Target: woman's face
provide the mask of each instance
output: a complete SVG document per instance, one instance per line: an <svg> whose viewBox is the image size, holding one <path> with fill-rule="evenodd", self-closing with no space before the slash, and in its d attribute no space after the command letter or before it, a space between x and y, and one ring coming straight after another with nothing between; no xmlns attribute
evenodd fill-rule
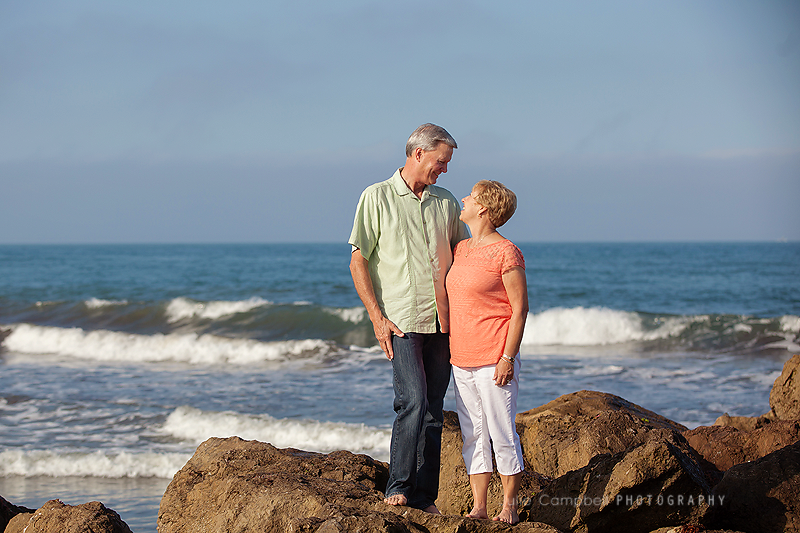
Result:
<svg viewBox="0 0 800 533"><path fill-rule="evenodd" d="M472 221L477 220L481 211L485 209L475 198L478 194L474 187L470 194L462 199L462 202L464 206L460 215L461 220L468 224Z"/></svg>

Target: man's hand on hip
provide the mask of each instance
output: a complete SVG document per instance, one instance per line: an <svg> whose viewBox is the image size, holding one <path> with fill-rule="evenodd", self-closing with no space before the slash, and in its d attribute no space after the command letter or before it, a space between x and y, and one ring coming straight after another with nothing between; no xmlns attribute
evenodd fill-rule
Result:
<svg viewBox="0 0 800 533"><path fill-rule="evenodd" d="M394 356L392 344L392 335L395 335L399 337L404 337L404 333L392 322L383 316L382 316L374 321L373 322L374 332L381 348L386 354L388 359L392 361Z"/></svg>

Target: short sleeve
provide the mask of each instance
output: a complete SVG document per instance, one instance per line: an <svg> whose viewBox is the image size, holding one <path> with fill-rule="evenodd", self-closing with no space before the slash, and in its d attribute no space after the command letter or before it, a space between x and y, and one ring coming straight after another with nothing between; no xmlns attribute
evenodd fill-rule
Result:
<svg viewBox="0 0 800 533"><path fill-rule="evenodd" d="M509 243L509 246L505 247L501 262L501 273L504 274L513 268L518 266L525 269L524 257L518 247L512 243Z"/></svg>
<svg viewBox="0 0 800 533"><path fill-rule="evenodd" d="M374 194L370 194L370 190L366 189L362 194L359 200L356 210L351 234L348 243L360 250L365 259L369 259L376 245L378 236L379 235L377 210L375 208L375 203Z"/></svg>

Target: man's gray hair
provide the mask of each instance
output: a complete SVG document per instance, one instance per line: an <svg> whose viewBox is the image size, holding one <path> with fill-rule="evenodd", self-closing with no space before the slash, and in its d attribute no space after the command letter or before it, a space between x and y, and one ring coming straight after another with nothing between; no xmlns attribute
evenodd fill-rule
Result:
<svg viewBox="0 0 800 533"><path fill-rule="evenodd" d="M418 147L425 151L431 151L436 149L438 144L442 142L453 148L457 148L457 144L453 137L443 128L439 126L429 123L420 126L412 133L407 142L406 147L406 157L411 156Z"/></svg>

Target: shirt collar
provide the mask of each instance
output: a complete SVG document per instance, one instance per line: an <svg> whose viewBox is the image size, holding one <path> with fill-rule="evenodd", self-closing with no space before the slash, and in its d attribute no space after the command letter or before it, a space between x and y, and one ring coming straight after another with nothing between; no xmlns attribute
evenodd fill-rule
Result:
<svg viewBox="0 0 800 533"><path fill-rule="evenodd" d="M408 194L412 194L412 192L402 177L401 174L402 167L395 172L395 173L392 177L392 183L396 193L401 196L404 196ZM424 200L427 194L434 197L439 197L434 186L426 185L420 200Z"/></svg>

